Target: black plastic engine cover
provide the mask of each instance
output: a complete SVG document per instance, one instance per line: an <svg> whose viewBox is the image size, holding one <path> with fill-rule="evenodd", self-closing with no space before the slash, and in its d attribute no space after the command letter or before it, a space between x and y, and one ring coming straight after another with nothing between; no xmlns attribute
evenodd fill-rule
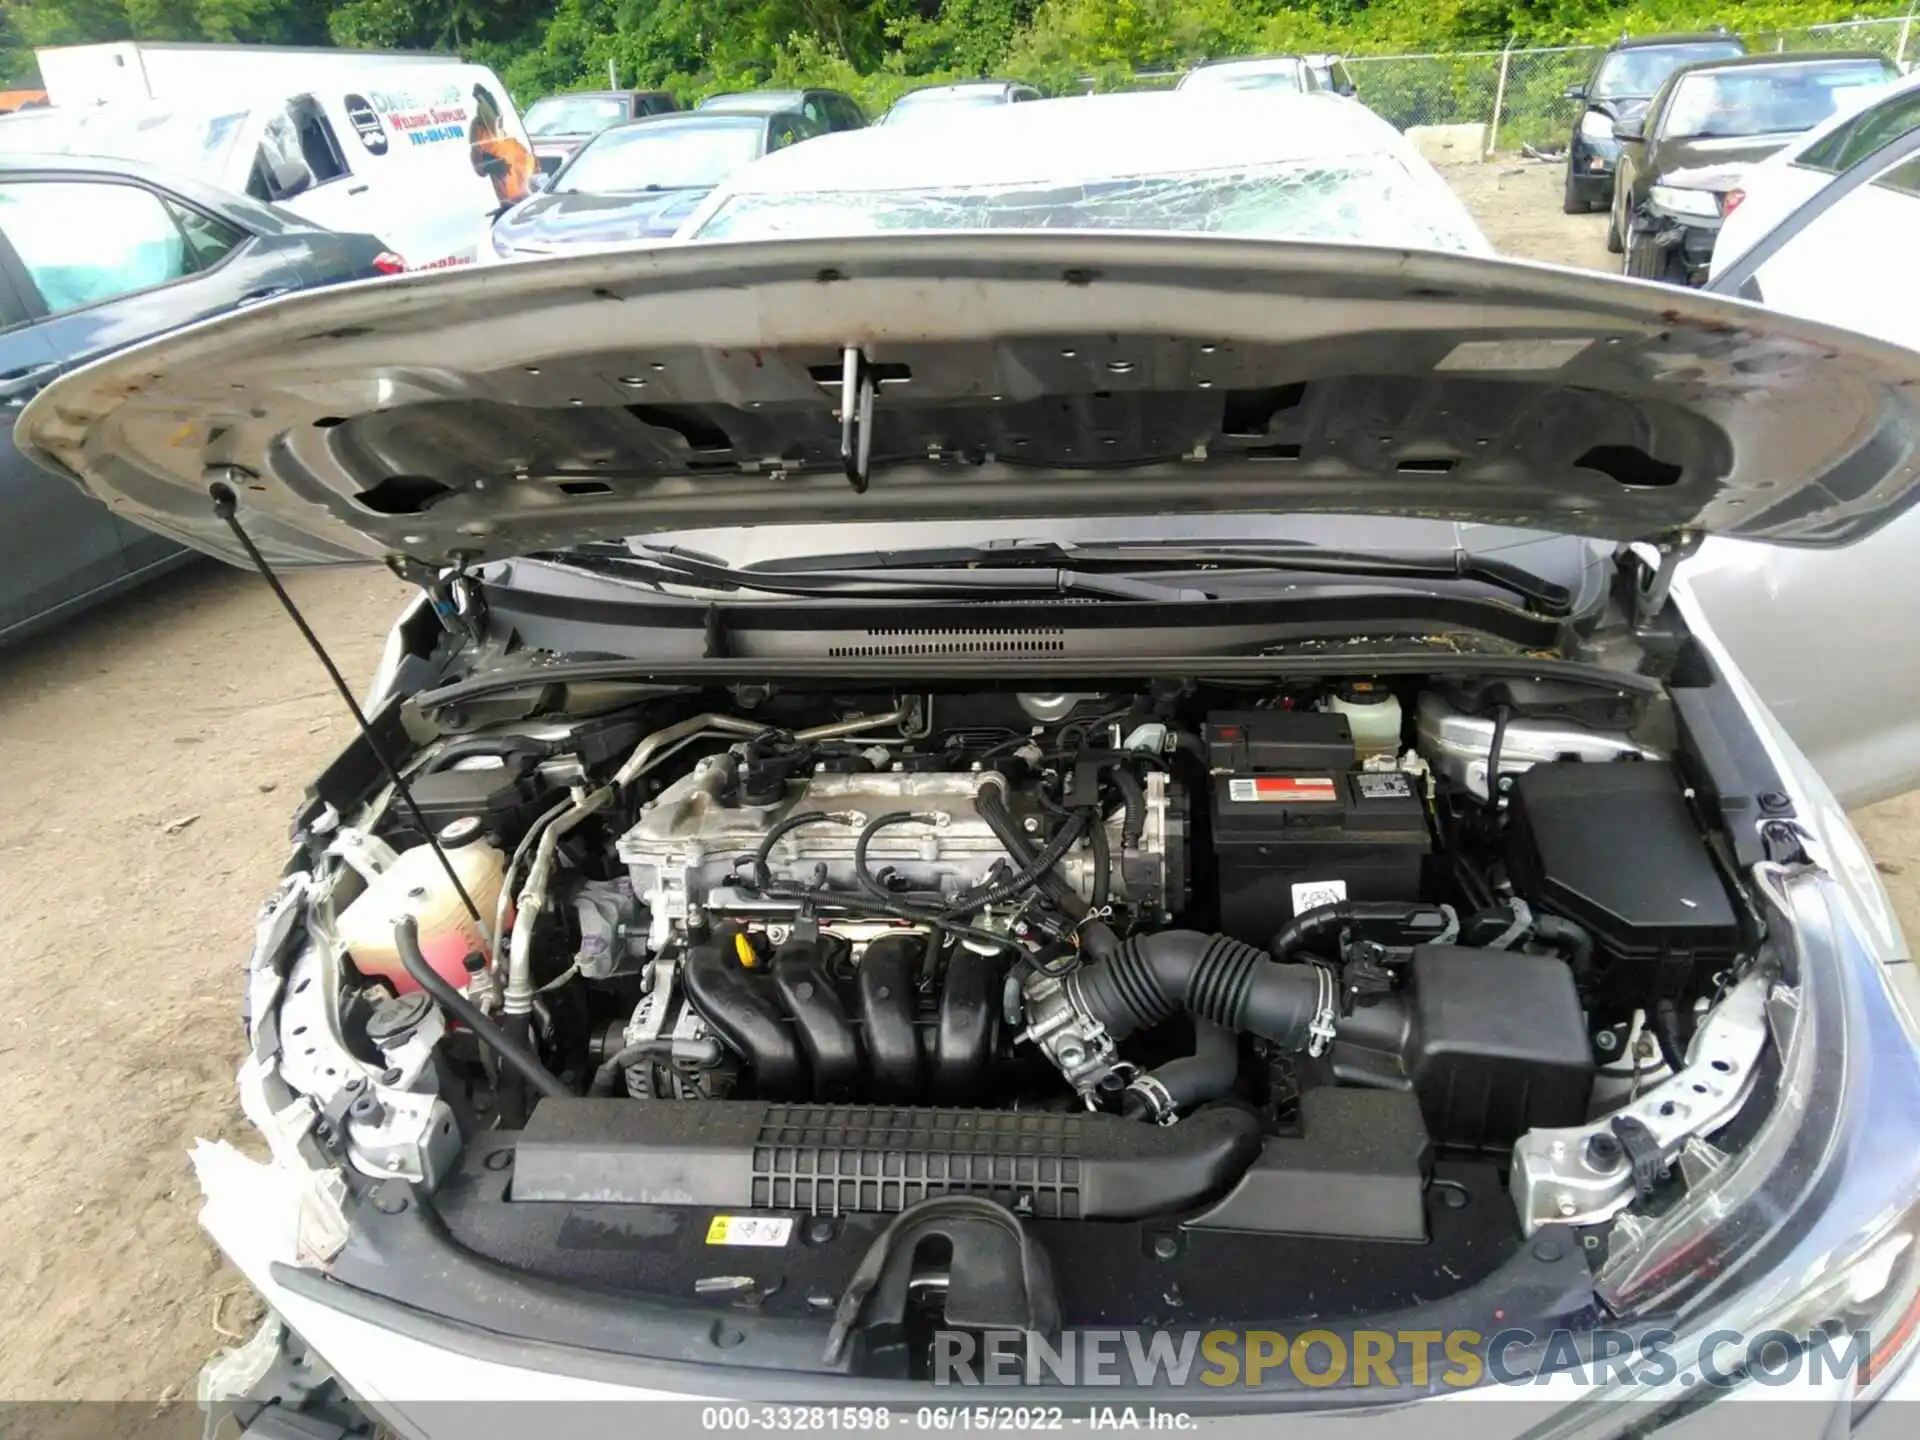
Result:
<svg viewBox="0 0 1920 1440"><path fill-rule="evenodd" d="M512 1200L653 1204L845 1214L893 1214L929 1196L963 1194L989 1197L1021 1215L1061 1219L1130 1218L1179 1210L1216 1193L1238 1175L1259 1147L1258 1121L1241 1110L1209 1110L1167 1128L1100 1113L787 1104L741 1101L636 1104L630 1100L589 1098L542 1100L514 1145Z"/></svg>

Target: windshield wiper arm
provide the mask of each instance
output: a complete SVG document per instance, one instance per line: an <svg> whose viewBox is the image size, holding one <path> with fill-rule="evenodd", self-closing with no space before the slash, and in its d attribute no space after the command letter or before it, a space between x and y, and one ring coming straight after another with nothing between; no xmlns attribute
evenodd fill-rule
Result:
<svg viewBox="0 0 1920 1440"><path fill-rule="evenodd" d="M785 579L816 572L843 573L850 567L871 573L940 566L969 567L1002 570L1031 566L1098 572L1109 569L1242 567L1370 577L1469 581L1502 589L1522 599L1529 610L1550 618L1565 618L1573 613L1574 594L1567 588L1517 565L1460 548L1444 551L1405 553L1336 550L1296 541L1224 542L1148 541L1065 545L1043 541L1001 545L959 546L761 562L736 573L756 577Z"/></svg>
<svg viewBox="0 0 1920 1440"><path fill-rule="evenodd" d="M670 549L621 552L584 548L529 557L657 585L682 585L793 596L937 598L987 590L999 595L1073 595L1093 598L1161 602L1203 601L1213 597L1203 589L1168 585L1127 576L1085 572L1071 567L945 568L940 567L810 568L790 571L737 569Z"/></svg>

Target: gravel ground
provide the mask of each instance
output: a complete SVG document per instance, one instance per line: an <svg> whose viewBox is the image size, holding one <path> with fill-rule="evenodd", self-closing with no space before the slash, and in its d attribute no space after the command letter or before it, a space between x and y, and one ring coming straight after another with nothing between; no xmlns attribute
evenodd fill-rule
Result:
<svg viewBox="0 0 1920 1440"><path fill-rule="evenodd" d="M0 817L0 979L9 998L0 1037L0 1092L10 1100L0 1121L0 1202L9 1234L0 1251L0 1292L15 1297L0 1318L0 1398L153 1399L187 1392L204 1357L250 1328L258 1304L196 1228L197 1193L186 1155L196 1135L253 1143L235 1108L231 1080L239 1054L239 977L255 911L281 865L287 814L308 777L348 736L351 722L257 579L203 562L29 644L0 652L0 748L8 758L8 797ZM1601 217L1562 217L1556 169L1532 163L1453 170L1449 175L1499 247L1527 258L1607 268ZM297 574L289 587L350 678L368 674L403 590L381 572ZM1911 934L1920 934L1920 792L1858 816Z"/></svg>

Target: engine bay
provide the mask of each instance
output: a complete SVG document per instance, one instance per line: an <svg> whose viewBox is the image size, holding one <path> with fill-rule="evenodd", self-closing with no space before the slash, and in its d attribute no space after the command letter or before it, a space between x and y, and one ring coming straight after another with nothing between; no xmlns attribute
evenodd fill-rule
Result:
<svg viewBox="0 0 1920 1440"><path fill-rule="evenodd" d="M1145 690L854 692L746 685L443 736L414 754L405 798L392 791L326 830L327 882L312 908L319 944L300 961L279 1017L290 1044L281 1073L320 1110L319 1134L362 1175L438 1187L460 1173L483 1135L512 1141L507 1201L777 1217L888 1217L936 1196L979 1195L1038 1222L1172 1224L1181 1234L1427 1243L1450 1166L1507 1189L1513 1243L1549 1222L1596 1228L1656 1195L1680 1150L1737 1111L1759 1074L1761 981L1745 974L1758 936L1731 863L1677 761L1665 696L1550 682L1356 679L1296 688L1168 684Z"/></svg>

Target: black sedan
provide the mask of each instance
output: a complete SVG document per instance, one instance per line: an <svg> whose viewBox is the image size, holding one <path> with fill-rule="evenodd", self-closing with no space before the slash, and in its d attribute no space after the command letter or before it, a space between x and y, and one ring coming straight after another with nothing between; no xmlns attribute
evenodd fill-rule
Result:
<svg viewBox="0 0 1920 1440"><path fill-rule="evenodd" d="M585 144L543 190L502 214L491 231L494 259L525 259L578 247L595 247L670 237L699 201L731 173L763 155L824 133L821 126L796 110L764 114L698 111L639 120L605 130Z"/></svg>
<svg viewBox="0 0 1920 1440"><path fill-rule="evenodd" d="M1664 35L1622 39L1608 48L1587 82L1568 88L1567 98L1582 102L1569 144L1563 207L1567 214L1585 213L1610 203L1621 146L1612 133L1616 122L1643 117L1652 96L1675 71L1686 64L1737 57L1745 53L1744 43L1732 35L1716 32L1690 35Z"/></svg>
<svg viewBox="0 0 1920 1440"><path fill-rule="evenodd" d="M123 520L76 487L39 469L18 452L12 441L13 420L31 397L64 372L164 331L297 290L399 271L403 263L372 236L329 232L288 213L184 178L159 178L150 168L91 158L0 157L0 472L0 641L10 641L192 556L172 540Z"/></svg>

